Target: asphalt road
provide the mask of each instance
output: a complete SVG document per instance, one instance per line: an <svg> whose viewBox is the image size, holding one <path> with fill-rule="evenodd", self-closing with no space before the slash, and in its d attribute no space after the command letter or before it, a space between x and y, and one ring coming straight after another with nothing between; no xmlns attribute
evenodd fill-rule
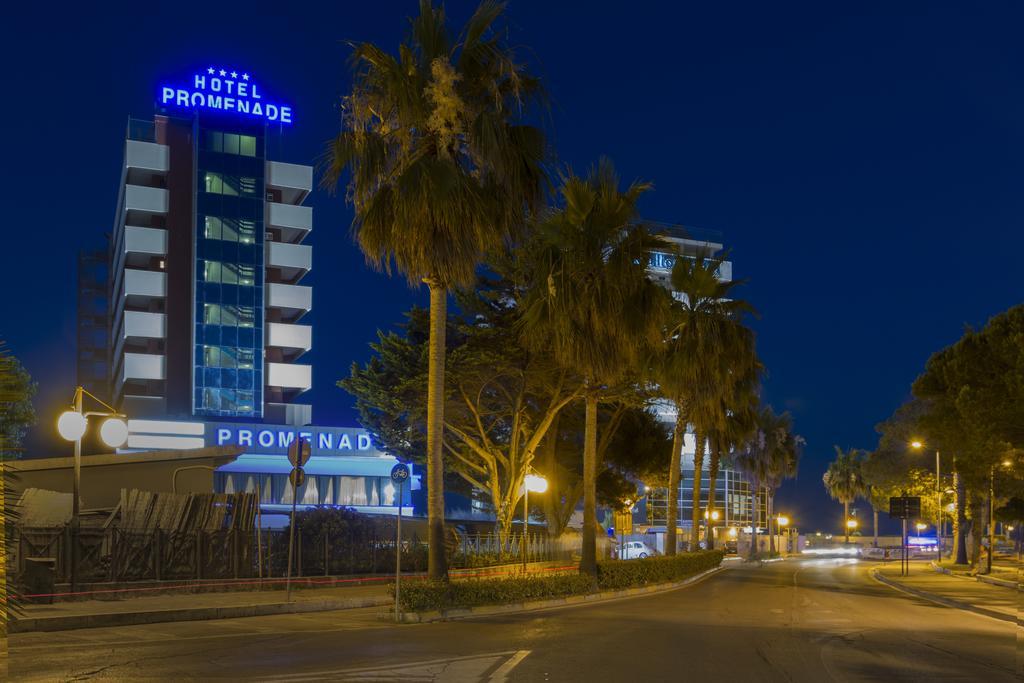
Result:
<svg viewBox="0 0 1024 683"><path fill-rule="evenodd" d="M1017 681L1014 625L910 597L871 580L867 564L853 560L807 559L754 566L734 566L690 587L648 596L532 613L430 624L397 626L378 621L375 608L341 612L18 635L11 638L10 680L265 680L288 681L341 680L378 681L776 681Z"/></svg>

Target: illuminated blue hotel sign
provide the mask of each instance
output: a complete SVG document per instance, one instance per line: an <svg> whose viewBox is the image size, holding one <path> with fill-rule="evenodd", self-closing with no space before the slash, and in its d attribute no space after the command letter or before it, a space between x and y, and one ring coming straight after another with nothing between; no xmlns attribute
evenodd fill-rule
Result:
<svg viewBox="0 0 1024 683"><path fill-rule="evenodd" d="M251 81L250 74L221 68L208 67L205 71L196 74L186 86L165 84L160 86L158 98L161 106L189 108L196 110L211 110L236 113L275 123L292 123L292 110L291 106L267 100L261 88Z"/></svg>
<svg viewBox="0 0 1024 683"><path fill-rule="evenodd" d="M310 441L313 456L341 456L348 455L381 456L386 455L375 448L367 431L359 428L313 427L292 427L277 425L229 423L205 423L205 442L207 446L242 446L246 453L261 454L285 454L297 435Z"/></svg>

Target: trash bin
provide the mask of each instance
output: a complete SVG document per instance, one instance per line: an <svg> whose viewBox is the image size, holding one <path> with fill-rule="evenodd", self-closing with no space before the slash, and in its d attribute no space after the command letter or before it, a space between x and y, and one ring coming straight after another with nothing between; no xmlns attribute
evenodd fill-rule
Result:
<svg viewBox="0 0 1024 683"><path fill-rule="evenodd" d="M43 604L52 604L55 588L56 558L42 557L26 557L24 574L21 581L26 595L39 595L44 597L31 598L32 603Z"/></svg>

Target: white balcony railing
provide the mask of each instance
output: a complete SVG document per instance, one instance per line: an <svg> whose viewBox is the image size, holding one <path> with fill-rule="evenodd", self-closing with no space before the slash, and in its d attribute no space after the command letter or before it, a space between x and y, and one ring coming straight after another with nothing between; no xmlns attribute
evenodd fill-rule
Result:
<svg viewBox="0 0 1024 683"><path fill-rule="evenodd" d="M165 145L128 139L126 143L125 156L125 166L130 169L138 169L157 172L166 172L169 168L169 148Z"/></svg>
<svg viewBox="0 0 1024 683"><path fill-rule="evenodd" d="M128 184L125 188L125 209L130 212L134 211L161 214L166 213L168 209L168 193L167 189Z"/></svg>
<svg viewBox="0 0 1024 683"><path fill-rule="evenodd" d="M163 229L131 226L125 226L124 253L133 253L163 255L167 254L167 231Z"/></svg>
<svg viewBox="0 0 1024 683"><path fill-rule="evenodd" d="M125 296L135 296L166 297L166 273L161 271L152 271L133 269L124 270L125 278Z"/></svg>
<svg viewBox="0 0 1024 683"><path fill-rule="evenodd" d="M124 315L124 338L136 337L143 338L166 338L166 316L162 313L157 313L133 311L126 311Z"/></svg>
<svg viewBox="0 0 1024 683"><path fill-rule="evenodd" d="M279 242L266 242L266 262L268 266L283 269L290 277L307 272L312 268L312 248L308 245L294 244Z"/></svg>
<svg viewBox="0 0 1024 683"><path fill-rule="evenodd" d="M271 283L266 285L266 305L270 308L279 308L284 310L305 312L312 309L312 288L307 286Z"/></svg>
<svg viewBox="0 0 1024 683"><path fill-rule="evenodd" d="M123 365L123 380L129 380L133 379L140 380L165 380L165 356L153 354L125 353Z"/></svg>
<svg viewBox="0 0 1024 683"><path fill-rule="evenodd" d="M304 238L305 234L312 230L313 224L311 207L271 202L267 202L267 227L281 229L286 241L292 242L299 241Z"/></svg>
<svg viewBox="0 0 1024 683"><path fill-rule="evenodd" d="M311 365L304 365L269 362L267 366L267 386L276 387L288 390L306 391L312 387Z"/></svg>
<svg viewBox="0 0 1024 683"><path fill-rule="evenodd" d="M280 323L267 323L267 346L289 349L300 349L304 351L310 350L312 345L312 326Z"/></svg>
<svg viewBox="0 0 1024 683"><path fill-rule="evenodd" d="M268 161L266 165L266 183L269 188L279 190L281 194L282 201L287 204L298 204L308 195L312 188L313 178L313 170L311 166L294 164L272 161Z"/></svg>

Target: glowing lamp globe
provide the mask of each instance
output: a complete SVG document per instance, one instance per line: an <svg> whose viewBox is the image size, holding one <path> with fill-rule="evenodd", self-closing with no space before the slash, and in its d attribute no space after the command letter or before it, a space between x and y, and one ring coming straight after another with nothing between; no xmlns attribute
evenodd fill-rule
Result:
<svg viewBox="0 0 1024 683"><path fill-rule="evenodd" d="M547 490L548 482L544 477L534 474L527 474L524 478L524 487L527 491L537 493L542 493Z"/></svg>
<svg viewBox="0 0 1024 683"><path fill-rule="evenodd" d="M114 448L121 447L126 443L128 436L128 428L126 422L119 418L113 417L107 419L101 424L100 431L100 436L103 442L107 445Z"/></svg>
<svg viewBox="0 0 1024 683"><path fill-rule="evenodd" d="M80 413L72 410L62 413L58 419L57 424L57 430L61 437L69 441L77 441L83 436L86 430L87 424L86 418Z"/></svg>

